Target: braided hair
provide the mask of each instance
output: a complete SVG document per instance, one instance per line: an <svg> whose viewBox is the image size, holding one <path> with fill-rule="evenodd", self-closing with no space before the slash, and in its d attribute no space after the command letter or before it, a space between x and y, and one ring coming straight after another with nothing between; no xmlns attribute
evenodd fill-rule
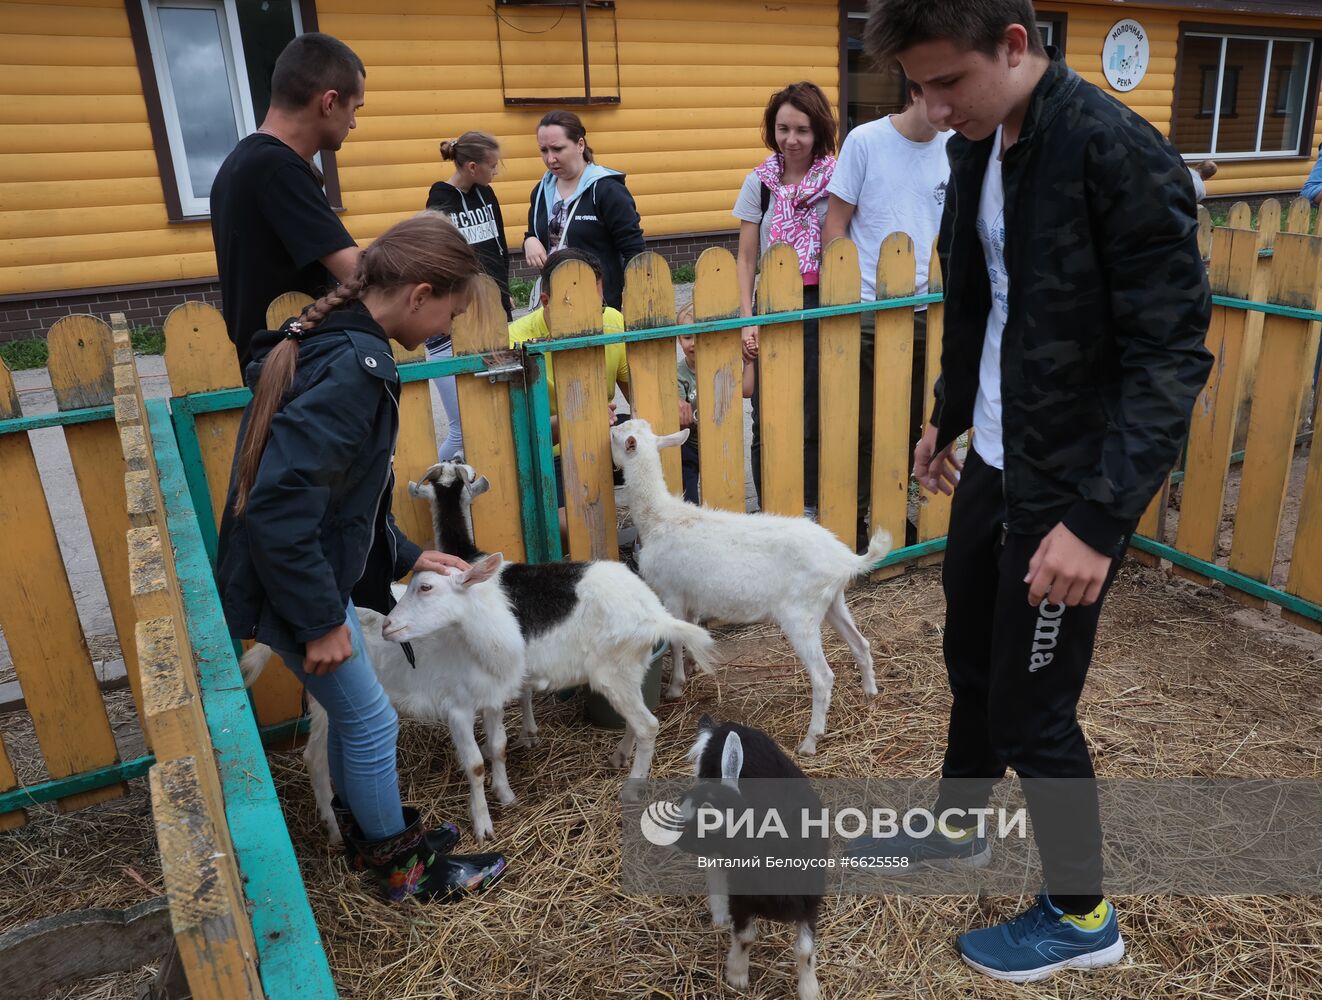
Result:
<svg viewBox="0 0 1322 1000"><path fill-rule="evenodd" d="M361 254L353 276L313 303L281 329L286 336L265 357L249 408L247 429L240 448L233 513L243 514L270 434L271 423L296 375L300 345L330 313L361 297L368 289L389 290L409 285L429 284L435 297L468 290L469 283L480 273L477 257L462 235L441 212L425 212L392 226Z"/></svg>

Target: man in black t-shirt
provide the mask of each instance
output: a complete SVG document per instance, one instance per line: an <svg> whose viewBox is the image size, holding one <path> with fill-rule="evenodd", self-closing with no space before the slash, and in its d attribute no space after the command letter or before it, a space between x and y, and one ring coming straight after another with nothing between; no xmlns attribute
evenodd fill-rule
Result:
<svg viewBox="0 0 1322 1000"><path fill-rule="evenodd" d="M362 62L341 40L316 32L299 35L285 48L273 68L271 106L258 132L241 140L221 165L211 190L211 217L224 316L230 338L236 345L241 372L250 360L249 344L254 333L266 328L265 312L270 302L284 292L299 291L317 297L353 274L360 250L330 206L313 159L319 150L337 151L355 124L355 112L364 104L365 72Z"/></svg>

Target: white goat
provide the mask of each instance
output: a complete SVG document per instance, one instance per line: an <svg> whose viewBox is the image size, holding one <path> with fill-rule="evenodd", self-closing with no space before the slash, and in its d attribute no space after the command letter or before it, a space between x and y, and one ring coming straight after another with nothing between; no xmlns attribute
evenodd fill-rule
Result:
<svg viewBox="0 0 1322 1000"><path fill-rule="evenodd" d="M459 644L487 673L505 669L542 691L587 683L626 721L626 730L610 760L613 766L624 767L637 743L630 779L645 779L649 773L659 724L643 700L642 686L654 644L661 640L689 645L700 668L710 673L713 640L704 629L672 617L647 585L624 566L609 561L532 564L505 563L499 553L480 558L467 572L447 574L416 572L399 603L383 623L383 635L398 642L430 634L445 635L445 642Z"/></svg>
<svg viewBox="0 0 1322 1000"><path fill-rule="evenodd" d="M735 623L772 622L780 627L809 672L813 696L809 730L798 750L803 755L815 754L817 739L824 734L835 679L821 646L821 623L825 619L847 643L857 663L865 696L877 694L869 643L854 624L843 595L847 585L890 552L890 534L881 530L874 535L865 555L856 555L828 530L805 518L731 512L692 505L670 494L663 479L658 448L679 446L687 439L688 430L658 438L645 420L633 419L610 428L613 460L624 472L629 510L641 537L639 572L674 616L691 621L714 618ZM667 697L680 697L685 679L682 647L672 643L673 670Z"/></svg>
<svg viewBox="0 0 1322 1000"><path fill-rule="evenodd" d="M523 688L522 659L505 663L477 660L448 635L420 634L412 641L414 660L411 664L400 642L382 638L383 615L364 607L357 610L369 657L392 704L400 716L422 721L444 721L470 784L470 816L475 837L480 843L495 833L485 797L483 756L489 759L493 790L502 806L515 802L515 796L507 780L504 706ZM430 499L437 509L458 512L446 520L452 526L458 521L468 533L467 509L473 498L488 490L490 483L467 466L444 462L427 471L422 488L410 482L410 493ZM320 816L326 824L331 844L339 846L341 839L331 806L333 794L327 757L328 720L324 709L309 695L310 731L304 754ZM240 664L248 686L261 674L273 651L259 643L245 654ZM481 713L486 737L480 751L474 735L475 717ZM396 597L404 592L396 585Z"/></svg>

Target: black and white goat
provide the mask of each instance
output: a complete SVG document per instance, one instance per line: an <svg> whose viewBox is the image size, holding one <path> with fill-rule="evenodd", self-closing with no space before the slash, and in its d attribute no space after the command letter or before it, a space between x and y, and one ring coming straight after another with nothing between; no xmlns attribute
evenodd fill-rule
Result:
<svg viewBox="0 0 1322 1000"><path fill-rule="evenodd" d="M684 813L690 817L689 827L679 846L688 852L716 858L765 853L769 842L717 838L705 842L692 834L698 809L708 808L728 817L752 814L751 830L761 830L766 812L774 809L788 837L776 841L774 850L783 857L802 859L808 863L773 875L766 868L707 868L710 909L714 925L731 928L732 938L725 969L725 980L736 990L749 986L749 950L757 934L756 919L793 924L797 929L795 944L799 1000L817 1000L820 992L816 975L816 928L825 886L825 860L829 853L829 837L813 833L802 821L804 812L820 818L822 803L805 775L764 731L732 723L718 723L704 715L699 723L697 740L689 753L699 783L682 804ZM780 880L780 893L767 892L770 879Z"/></svg>
<svg viewBox="0 0 1322 1000"><path fill-rule="evenodd" d="M642 540L638 570L674 616L688 620L718 619L733 623L773 622L781 628L809 673L813 697L809 729L797 751L808 756L816 752L817 739L824 733L835 678L822 649L821 628L824 619L846 641L857 663L866 697L877 695L869 643L854 624L843 595L848 585L890 552L890 534L879 530L864 555L856 555L827 529L803 517L740 513L696 506L670 494L664 481L658 448L682 445L688 430L658 438L645 420L633 419L610 428L614 464L623 469L630 514ZM685 679L682 647L674 646L668 698L681 696Z"/></svg>
<svg viewBox="0 0 1322 1000"><path fill-rule="evenodd" d="M398 604L383 623L383 635L394 642L415 641L419 636L439 635L487 672L508 671L540 691L585 684L603 696L626 723L626 730L610 760L613 766L624 767L636 745L630 779L645 779L649 773L659 724L644 702L642 687L653 647L661 640L690 646L701 669L711 673L712 638L704 629L672 617L647 585L623 565L609 561L532 564L506 563L499 553L481 557L467 572L447 574L416 572Z"/></svg>

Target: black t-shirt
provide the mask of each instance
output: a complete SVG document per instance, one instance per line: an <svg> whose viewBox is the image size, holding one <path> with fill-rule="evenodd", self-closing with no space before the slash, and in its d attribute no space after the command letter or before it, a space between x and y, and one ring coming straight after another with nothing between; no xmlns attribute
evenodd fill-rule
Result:
<svg viewBox="0 0 1322 1000"><path fill-rule="evenodd" d="M508 316L512 316L509 288L509 254L505 239L503 219L499 203L493 189L486 185L475 185L465 194L447 182L434 183L429 192L425 208L445 212L476 253L484 272L494 279L501 289L503 303Z"/></svg>
<svg viewBox="0 0 1322 1000"><path fill-rule="evenodd" d="M354 241L332 209L312 166L278 138L258 132L241 140L224 161L217 174L211 192L211 220L222 299L222 309L230 339L236 344L241 371L250 361L250 342L254 333L266 328L265 313L270 302L283 293L297 290L318 298L336 282L319 260L331 253L354 245Z"/></svg>

